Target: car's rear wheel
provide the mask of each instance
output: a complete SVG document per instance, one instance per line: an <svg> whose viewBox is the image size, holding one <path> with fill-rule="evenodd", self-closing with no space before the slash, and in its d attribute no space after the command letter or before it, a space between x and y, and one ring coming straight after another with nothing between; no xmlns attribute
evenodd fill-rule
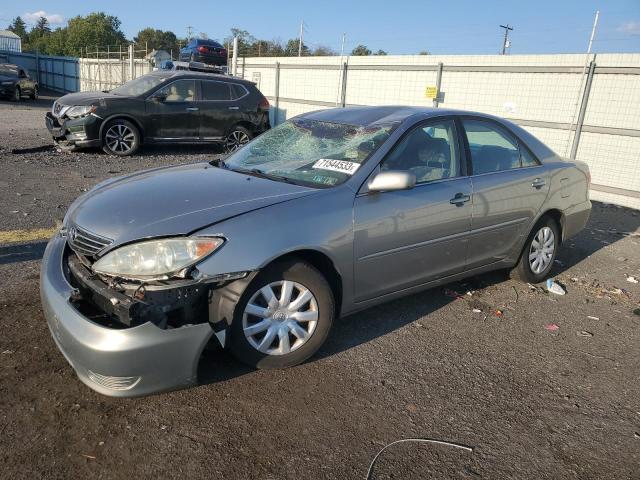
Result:
<svg viewBox="0 0 640 480"><path fill-rule="evenodd" d="M233 354L242 362L257 368L286 368L303 362L315 353L325 341L332 325L335 310L333 293L324 276L311 265L303 261L292 260L275 264L259 274L249 286L236 306L230 332L229 347Z"/></svg>
<svg viewBox="0 0 640 480"><path fill-rule="evenodd" d="M19 86L16 86L14 90L14 93L12 99L14 102L18 102L21 101L21 90Z"/></svg>
<svg viewBox="0 0 640 480"><path fill-rule="evenodd" d="M549 217L543 217L532 230L526 242L519 262L513 270L513 276L527 282L534 283L538 283L544 280L552 270L559 246L560 242L560 232L557 224L555 220Z"/></svg>
<svg viewBox="0 0 640 480"><path fill-rule="evenodd" d="M127 120L121 119L117 119L110 122L105 128L103 138L103 149L106 153L121 156L126 156L134 154L139 149L140 143L140 134L138 129L134 124Z"/></svg>
<svg viewBox="0 0 640 480"><path fill-rule="evenodd" d="M39 92L38 91L38 87L34 87L33 92L29 97L33 100L37 100Z"/></svg>
<svg viewBox="0 0 640 480"><path fill-rule="evenodd" d="M250 141L253 137L252 133L247 129L241 126L235 126L227 136L225 140L224 146L224 150L227 154L235 151Z"/></svg>

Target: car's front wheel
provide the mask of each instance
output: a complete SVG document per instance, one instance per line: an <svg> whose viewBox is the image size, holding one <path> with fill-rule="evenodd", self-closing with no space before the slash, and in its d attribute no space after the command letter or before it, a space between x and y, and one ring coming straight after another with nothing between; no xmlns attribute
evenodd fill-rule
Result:
<svg viewBox="0 0 640 480"><path fill-rule="evenodd" d="M34 87L33 91L30 95L30 99L35 100L39 99L38 98L38 87Z"/></svg>
<svg viewBox="0 0 640 480"><path fill-rule="evenodd" d="M315 353L324 342L331 328L335 310L333 293L324 276L313 266L303 261L287 261L274 264L258 275L243 294L235 308L229 341L229 348L236 357L244 363L257 368L286 368L303 362Z"/></svg>
<svg viewBox="0 0 640 480"><path fill-rule="evenodd" d="M235 151L250 141L253 137L252 133L247 129L241 126L235 126L229 134L227 135L224 146L224 150L227 154Z"/></svg>
<svg viewBox="0 0 640 480"><path fill-rule="evenodd" d="M21 100L21 90L19 86L16 86L14 90L14 93L12 99L15 102L20 102Z"/></svg>
<svg viewBox="0 0 640 480"><path fill-rule="evenodd" d="M515 277L527 282L534 283L538 283L542 281L547 277L551 270L556 257L560 241L560 233L557 223L551 217L543 217L535 226L527 239L519 262L512 272Z"/></svg>
<svg viewBox="0 0 640 480"><path fill-rule="evenodd" d="M121 119L116 119L108 123L104 130L103 141L103 149L106 153L121 156L126 156L134 154L139 149L140 143L140 133L138 129L134 124L127 120Z"/></svg>

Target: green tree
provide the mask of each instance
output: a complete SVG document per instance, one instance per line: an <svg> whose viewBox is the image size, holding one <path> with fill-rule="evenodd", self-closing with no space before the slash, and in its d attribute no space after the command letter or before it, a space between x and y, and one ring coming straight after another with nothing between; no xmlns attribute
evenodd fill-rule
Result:
<svg viewBox="0 0 640 480"><path fill-rule="evenodd" d="M253 46L256 40L247 30L240 29L235 27L231 29L231 34L224 41L225 44L228 50L232 50L234 37L238 36L238 52L239 56L254 56ZM254 54L257 55L257 52Z"/></svg>
<svg viewBox="0 0 640 480"><path fill-rule="evenodd" d="M378 50L378 51L373 54L373 55L382 56L386 56L387 54L387 52L381 49Z"/></svg>
<svg viewBox="0 0 640 480"><path fill-rule="evenodd" d="M423 50L419 52L418 55L430 55L430 52L426 51L427 50Z"/></svg>
<svg viewBox="0 0 640 480"><path fill-rule="evenodd" d="M10 32L11 31L17 35L21 38L23 42L27 40L27 35L26 24L20 16L17 16L7 28Z"/></svg>
<svg viewBox="0 0 640 480"><path fill-rule="evenodd" d="M173 32L150 28L146 28L138 32L133 41L138 45L137 49L146 46L149 51L154 50L164 50L168 52L172 51L175 56L179 50L177 37Z"/></svg>
<svg viewBox="0 0 640 480"><path fill-rule="evenodd" d="M372 54L372 51L364 45L359 45L353 49L351 53L352 56L367 56Z"/></svg>
<svg viewBox="0 0 640 480"><path fill-rule="evenodd" d="M299 48L299 39L295 38L297 39L292 39L288 40L284 48L284 53L283 51L284 56L298 56ZM303 43L302 46L302 50L301 52L302 56L307 56L310 54L310 50L308 46Z"/></svg>
<svg viewBox="0 0 640 480"><path fill-rule="evenodd" d="M312 55L317 56L332 56L337 55L335 51L329 47L320 45L313 50Z"/></svg>
<svg viewBox="0 0 640 480"><path fill-rule="evenodd" d="M66 29L66 40L65 55L70 55L77 56L88 48L90 51L98 49L103 51L108 45L112 48L122 45L127 45L128 42L124 34L120 29L121 22L117 17L101 12L94 12L84 17L77 16L69 20Z"/></svg>
<svg viewBox="0 0 640 480"><path fill-rule="evenodd" d="M39 33L43 35L50 33L51 31L49 24L49 23L46 17L40 17L37 22L37 23L32 31L34 30Z"/></svg>

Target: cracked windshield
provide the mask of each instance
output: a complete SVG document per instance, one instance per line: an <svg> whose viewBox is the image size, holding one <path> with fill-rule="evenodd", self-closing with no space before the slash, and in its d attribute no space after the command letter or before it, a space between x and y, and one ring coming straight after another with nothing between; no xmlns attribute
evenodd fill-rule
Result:
<svg viewBox="0 0 640 480"><path fill-rule="evenodd" d="M367 158L386 140L393 129L392 125L365 127L303 119L292 119L267 132L228 158L224 165L228 168L238 171L249 172L278 180L318 187L331 187L342 183L352 176Z"/></svg>

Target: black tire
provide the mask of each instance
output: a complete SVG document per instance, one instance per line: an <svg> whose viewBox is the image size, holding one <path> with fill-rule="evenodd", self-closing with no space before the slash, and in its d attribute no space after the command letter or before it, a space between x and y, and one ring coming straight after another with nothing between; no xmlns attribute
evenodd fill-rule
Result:
<svg viewBox="0 0 640 480"><path fill-rule="evenodd" d="M34 87L33 93L31 94L30 94L29 98L32 100L37 100L38 98L38 87Z"/></svg>
<svg viewBox="0 0 640 480"><path fill-rule="evenodd" d="M16 102L20 102L21 100L21 90L19 86L16 86L14 90L14 93L12 97L12 101Z"/></svg>
<svg viewBox="0 0 640 480"><path fill-rule="evenodd" d="M242 295L234 311L233 321L230 328L228 347L235 357L251 367L263 369L276 369L285 368L297 365L303 362L313 355L324 343L332 326L335 310L335 306L333 293L325 277L313 266L301 260L295 259L274 264L263 271L256 277ZM245 335L243 327L243 318L247 304L258 291L266 286L278 281L291 281L303 286L311 292L317 304L317 321L314 329L305 343L288 353L276 355L261 352L251 344ZM293 334L289 333L287 339L297 340ZM282 342L278 337L274 337L274 342ZM254 320L259 321L259 317Z"/></svg>
<svg viewBox="0 0 640 480"><path fill-rule="evenodd" d="M111 155L124 156L134 155L140 147L140 133L136 125L129 121L124 119L116 119L111 121L104 127L102 143L104 152ZM113 136L115 133L116 137Z"/></svg>
<svg viewBox="0 0 640 480"><path fill-rule="evenodd" d="M253 138L253 134L249 130L242 126L236 124L229 132L226 137L223 147L225 153L231 153L238 149L248 142Z"/></svg>
<svg viewBox="0 0 640 480"><path fill-rule="evenodd" d="M539 283L546 279L553 267L554 263L560 244L561 237L560 230L556 221L552 217L545 216L539 220L532 230L526 241L518 263L511 272L511 276L524 282L533 283ZM530 260L530 255L534 255L532 248L532 244L541 231L546 228L550 229L553 233L553 251L549 257L545 255L548 260L548 264L539 272L535 272L532 268Z"/></svg>

